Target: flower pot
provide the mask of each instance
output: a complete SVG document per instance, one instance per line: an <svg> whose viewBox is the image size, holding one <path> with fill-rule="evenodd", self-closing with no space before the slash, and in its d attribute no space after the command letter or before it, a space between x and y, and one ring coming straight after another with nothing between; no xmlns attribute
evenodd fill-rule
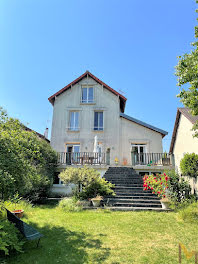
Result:
<svg viewBox="0 0 198 264"><path fill-rule="evenodd" d="M99 207L101 202L101 198L100 200L98 199L91 199L92 202L94 207Z"/></svg>
<svg viewBox="0 0 198 264"><path fill-rule="evenodd" d="M162 199L160 200L162 207L162 209L168 209L170 204L170 201L166 199Z"/></svg>
<svg viewBox="0 0 198 264"><path fill-rule="evenodd" d="M11 212L14 214L15 214L15 216L19 217L17 218L22 218L23 216L24 210L18 209L20 210L15 210Z"/></svg>

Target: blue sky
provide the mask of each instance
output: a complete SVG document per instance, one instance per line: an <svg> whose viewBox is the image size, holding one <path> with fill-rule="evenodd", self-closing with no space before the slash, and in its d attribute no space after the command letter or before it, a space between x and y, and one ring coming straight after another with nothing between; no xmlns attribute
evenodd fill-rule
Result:
<svg viewBox="0 0 198 264"><path fill-rule="evenodd" d="M176 114L176 110L181 104L176 96L179 91L174 74L174 67L177 63L177 56L191 50L190 44L194 39L194 27L196 23L196 5L194 0L168 0L164 1L154 0L89 0L74 0L70 1L64 0L0 0L0 30L1 34L0 49L0 105L7 109L9 115L16 117L33 129L43 134L46 126L51 127L52 113L52 106L48 101L48 97L88 70L116 90L124 92L124 96L128 98L125 113L169 132L164 141L164 150L168 151Z"/></svg>

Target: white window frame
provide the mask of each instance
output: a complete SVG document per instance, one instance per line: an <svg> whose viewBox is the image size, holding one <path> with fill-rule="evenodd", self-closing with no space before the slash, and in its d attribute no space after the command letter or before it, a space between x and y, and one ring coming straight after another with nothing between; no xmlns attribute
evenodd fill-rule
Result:
<svg viewBox="0 0 198 264"><path fill-rule="evenodd" d="M75 111L71 110L70 112L69 110L69 125L68 130L71 131L79 131L80 129L79 122L80 124L80 115L79 111ZM74 126L75 126L76 113L78 113L78 127L72 127L71 126L71 117L73 112L74 114Z"/></svg>
<svg viewBox="0 0 198 264"><path fill-rule="evenodd" d="M82 85L81 90L81 103L84 104L93 104L94 102L94 86L92 85ZM84 102L82 96L83 98L83 88L86 88L87 90L87 100L85 101ZM92 88L93 90L93 99L91 102L89 99L89 89Z"/></svg>
<svg viewBox="0 0 198 264"><path fill-rule="evenodd" d="M147 153L147 144L131 144L131 152L133 147L137 147L138 149L138 154L140 154L140 147L144 147L145 152L142 153Z"/></svg>
<svg viewBox="0 0 198 264"><path fill-rule="evenodd" d="M96 131L104 131L104 111L94 111L94 125L93 130ZM95 128L95 113L102 113L103 115L103 122L102 129L100 129L98 128L102 128L99 126L99 117L98 120L97 124L98 122L98 127L96 127L99 129L96 129Z"/></svg>
<svg viewBox="0 0 198 264"><path fill-rule="evenodd" d="M131 151L132 153L132 148L135 147L137 147L138 151L138 153L136 154L140 155L141 154L140 149L140 147L143 147L143 154L146 154L147 152L147 144L143 143L144 144L139 144L141 143L137 144L133 143L132 145L131 143ZM144 159L144 156L142 156L143 162L143 163L147 163L147 156L146 158L145 156L146 159ZM140 163L135 166L141 166L142 164L141 163L142 161L141 160L137 161ZM141 156L138 157L141 159Z"/></svg>

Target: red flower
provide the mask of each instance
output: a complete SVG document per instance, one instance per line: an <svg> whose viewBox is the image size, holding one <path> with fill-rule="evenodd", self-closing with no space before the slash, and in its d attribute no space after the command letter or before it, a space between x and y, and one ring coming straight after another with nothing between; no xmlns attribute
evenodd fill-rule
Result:
<svg viewBox="0 0 198 264"><path fill-rule="evenodd" d="M151 187L151 190L153 190L153 187Z"/></svg>

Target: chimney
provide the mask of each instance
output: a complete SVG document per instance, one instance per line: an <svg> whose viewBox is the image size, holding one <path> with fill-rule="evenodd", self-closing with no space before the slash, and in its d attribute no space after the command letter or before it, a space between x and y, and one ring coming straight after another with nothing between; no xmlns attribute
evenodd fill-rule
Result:
<svg viewBox="0 0 198 264"><path fill-rule="evenodd" d="M44 136L47 140L48 138L48 128L46 128L44 134Z"/></svg>

